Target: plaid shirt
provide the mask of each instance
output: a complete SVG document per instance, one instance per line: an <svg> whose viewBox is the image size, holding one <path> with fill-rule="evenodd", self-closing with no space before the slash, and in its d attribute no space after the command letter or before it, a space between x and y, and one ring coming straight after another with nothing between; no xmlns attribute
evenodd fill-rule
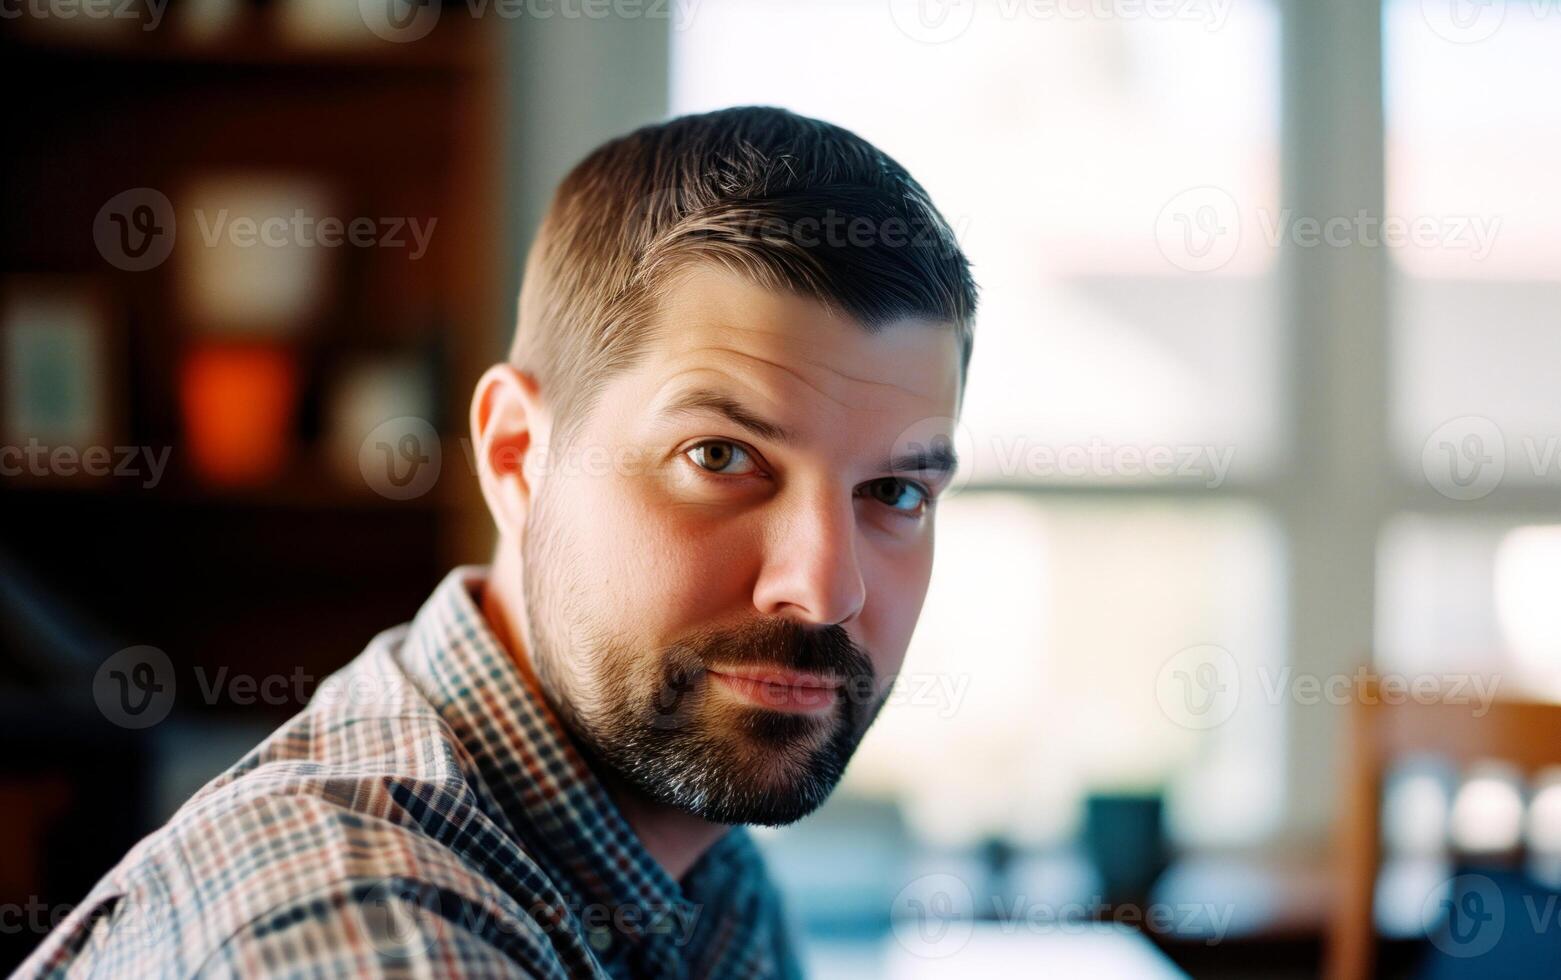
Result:
<svg viewBox="0 0 1561 980"><path fill-rule="evenodd" d="M539 692L493 636L469 592L482 569L453 570L410 623L379 635L354 662L322 683L307 708L203 789L121 861L21 967L21 976L327 976L762 977L797 973L777 897L753 842L742 828L730 831L677 883L644 848L561 730Z"/></svg>

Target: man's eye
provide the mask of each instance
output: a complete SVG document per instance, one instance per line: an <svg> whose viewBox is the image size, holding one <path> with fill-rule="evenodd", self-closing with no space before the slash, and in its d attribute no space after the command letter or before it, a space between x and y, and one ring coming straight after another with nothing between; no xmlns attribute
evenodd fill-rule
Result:
<svg viewBox="0 0 1561 980"><path fill-rule="evenodd" d="M866 492L870 497L900 512L910 515L915 515L920 513L928 501L929 495L926 490L914 482L900 478L885 478L866 484Z"/></svg>
<svg viewBox="0 0 1561 980"><path fill-rule="evenodd" d="M747 475L757 470L750 455L742 446L724 440L712 440L692 447L685 453L695 464L708 471L725 475Z"/></svg>

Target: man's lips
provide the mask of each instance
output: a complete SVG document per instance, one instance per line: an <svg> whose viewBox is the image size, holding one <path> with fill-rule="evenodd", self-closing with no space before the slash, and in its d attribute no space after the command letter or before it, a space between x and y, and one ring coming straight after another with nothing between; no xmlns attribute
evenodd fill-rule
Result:
<svg viewBox="0 0 1561 980"><path fill-rule="evenodd" d="M835 677L774 668L720 667L707 669L707 673L726 691L751 704L780 711L802 713L820 713L834 707L843 683Z"/></svg>

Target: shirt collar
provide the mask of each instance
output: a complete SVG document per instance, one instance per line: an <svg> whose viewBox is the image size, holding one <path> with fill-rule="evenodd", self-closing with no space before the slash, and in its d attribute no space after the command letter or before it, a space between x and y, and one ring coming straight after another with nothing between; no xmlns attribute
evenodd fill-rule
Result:
<svg viewBox="0 0 1561 980"><path fill-rule="evenodd" d="M519 669L479 609L472 592L486 581L486 567L465 565L450 572L414 618L401 650L403 664L476 761L487 791L525 843L546 852L536 856L562 873L586 902L642 908L693 911L678 884L646 850L568 737L530 674Z"/></svg>

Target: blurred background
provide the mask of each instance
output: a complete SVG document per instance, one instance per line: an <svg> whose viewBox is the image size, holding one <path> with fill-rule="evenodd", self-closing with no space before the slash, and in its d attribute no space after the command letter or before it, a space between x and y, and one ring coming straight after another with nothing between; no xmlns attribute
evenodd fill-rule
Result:
<svg viewBox="0 0 1561 980"><path fill-rule="evenodd" d="M900 686L831 802L813 819L762 837L820 977L1002 972L1142 976L1518 976L1561 961L1561 518L1561 105L1561 8L1542 0L322 0L12 0L0 6L11 137L0 194L0 786L0 966L15 965L134 841L307 700L316 683L417 607L451 564L486 561L492 539L463 438L470 386L508 344L523 255L555 183L600 141L654 119L735 104L778 104L852 128L897 158L927 187L972 260L983 297L961 435L969 464L942 510L934 584ZM147 646L164 659L155 690L130 674Z"/></svg>

